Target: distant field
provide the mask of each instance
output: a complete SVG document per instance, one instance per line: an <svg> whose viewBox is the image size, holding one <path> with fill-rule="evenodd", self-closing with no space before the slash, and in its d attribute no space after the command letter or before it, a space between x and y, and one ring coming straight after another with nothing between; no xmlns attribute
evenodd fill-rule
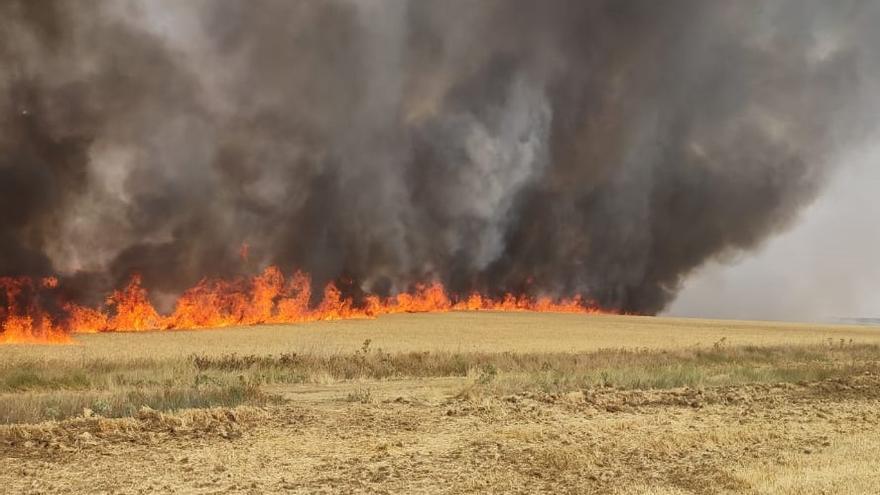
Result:
<svg viewBox="0 0 880 495"><path fill-rule="evenodd" d="M573 314L482 312L449 312L451 313L389 315L373 320L352 320L210 330L131 333L83 334L76 336L76 346L0 346L0 359L29 358L71 359L92 358L166 358L187 356L194 353L210 355L230 354L274 354L282 352L335 353L356 350L367 338L373 347L389 352L428 351L485 352L586 352L604 349L680 349L695 346L710 346L722 339L729 345L763 345L821 344L842 339L859 343L880 343L880 328L850 325L827 325L624 316L594 316Z"/></svg>
<svg viewBox="0 0 880 495"><path fill-rule="evenodd" d="M535 493L879 493L876 431L880 426L880 329L870 327L559 314L485 312L393 315L378 319L214 330L77 335L75 346L0 345L0 482L9 493L158 492L195 493Z"/></svg>

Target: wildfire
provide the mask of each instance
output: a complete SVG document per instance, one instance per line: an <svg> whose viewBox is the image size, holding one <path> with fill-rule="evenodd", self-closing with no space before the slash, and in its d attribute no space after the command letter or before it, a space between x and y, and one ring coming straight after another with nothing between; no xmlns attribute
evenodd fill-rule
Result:
<svg viewBox="0 0 880 495"><path fill-rule="evenodd" d="M511 294L495 299L476 293L463 298L451 297L440 282L417 286L411 291L387 298L367 294L358 305L331 282L325 287L320 302L312 306L311 279L307 274L297 272L287 279L277 267L271 266L255 277L231 280L205 279L183 293L178 299L171 313L163 316L153 306L139 276L134 276L126 288L112 292L102 307L92 308L69 302L50 304L54 308L51 312L43 301L48 297L43 293L59 287L56 278L43 279L38 283L27 277L0 277L0 319L0 343L68 343L72 333L85 333L210 328L249 325L366 318L398 313L464 311L534 311L596 314L601 312L596 306L577 297L569 299L533 298Z"/></svg>
<svg viewBox="0 0 880 495"><path fill-rule="evenodd" d="M57 327L41 307L38 296L40 289L52 289L57 287L59 281L54 278L43 278L38 285L30 278L0 277L0 302L6 302L0 306L0 343L66 343L70 341L69 332Z"/></svg>

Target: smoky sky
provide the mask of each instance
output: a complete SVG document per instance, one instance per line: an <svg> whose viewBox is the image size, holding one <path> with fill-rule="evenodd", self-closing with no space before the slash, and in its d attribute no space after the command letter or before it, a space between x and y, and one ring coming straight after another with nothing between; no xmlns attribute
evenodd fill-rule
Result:
<svg viewBox="0 0 880 495"><path fill-rule="evenodd" d="M454 293L512 291L555 296L582 295L609 309L652 314L667 308L690 273L714 259L751 250L792 224L835 172L834 155L864 138L873 126L880 7L871 1L507 0L400 0L85 2L19 0L0 4L0 275L59 275L82 298L95 297L137 272L154 293L175 294L206 276L232 276L270 264L309 271L317 284L344 278L357 289L390 294L419 282L440 280ZM247 262L238 257L243 243L250 247Z"/></svg>
<svg viewBox="0 0 880 495"><path fill-rule="evenodd" d="M880 312L880 265L876 261L880 248L880 229L877 222L880 217L880 168L876 167L880 154L880 142L877 135L868 146L854 148L840 157L839 168L819 198L801 214L801 219L791 231L769 239L756 251L708 263L685 281L683 290L667 310L671 315L686 316L813 321L837 323L858 321L880 323L877 317Z"/></svg>

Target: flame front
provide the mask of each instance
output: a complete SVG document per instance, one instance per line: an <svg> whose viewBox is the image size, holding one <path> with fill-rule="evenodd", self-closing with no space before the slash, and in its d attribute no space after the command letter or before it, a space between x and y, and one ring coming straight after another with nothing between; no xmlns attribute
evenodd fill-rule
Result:
<svg viewBox="0 0 880 495"><path fill-rule="evenodd" d="M287 279L277 267L270 266L260 274L248 279L204 279L178 297L172 313L163 316L153 306L139 276L134 276L126 288L111 293L103 307L93 308L71 303L55 304L57 311L49 312L42 303L41 291L58 288L58 279L44 279L37 285L28 277L0 277L0 289L5 296L5 304L0 306L0 343L69 343L71 333L86 333L209 328L365 318L398 313L465 311L529 311L597 314L603 311L578 297L556 300L547 297L533 298L508 294L496 299L475 293L463 298L452 298L440 282L417 286L411 291L387 298L368 294L358 306L333 283L326 285L319 304L311 305L311 279L307 274L297 272Z"/></svg>
<svg viewBox="0 0 880 495"><path fill-rule="evenodd" d="M58 284L57 278L45 278L39 284L35 284L32 279L24 277L0 277L0 293L4 298L5 304L0 305L0 343L66 343L71 341L68 331L57 327L42 308L37 296L41 288L46 289L56 288Z"/></svg>

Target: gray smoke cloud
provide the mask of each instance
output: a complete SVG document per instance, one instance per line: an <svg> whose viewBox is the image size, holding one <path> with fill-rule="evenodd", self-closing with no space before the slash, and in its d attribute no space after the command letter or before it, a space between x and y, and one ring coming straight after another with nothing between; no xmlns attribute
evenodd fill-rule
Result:
<svg viewBox="0 0 880 495"><path fill-rule="evenodd" d="M876 166L880 157L880 136L875 135L867 147L857 147L840 157L838 169L818 199L801 214L802 220L791 230L768 240L758 250L729 259L722 259L708 263L687 279L681 292L667 310L670 315L734 318L792 320L840 323L844 322L879 323L880 305L880 266L875 260L880 248L880 231L877 227L877 220L880 216L880 170Z"/></svg>
<svg viewBox="0 0 880 495"><path fill-rule="evenodd" d="M250 245L250 267L271 263L310 271L317 284L341 278L355 282L348 290L393 293L421 281L439 279L454 293L511 291L560 296L580 294L609 309L651 314L665 309L690 273L710 260L757 247L764 239L790 226L834 171L834 153L860 139L872 126L880 12L877 2L800 0L752 1L523 0L313 1L72 2L21 0L3 2L0 12L0 275L41 275L60 271L78 299L94 298L138 271L153 290L171 295L207 276L230 276L247 269L238 258L242 242Z"/></svg>

